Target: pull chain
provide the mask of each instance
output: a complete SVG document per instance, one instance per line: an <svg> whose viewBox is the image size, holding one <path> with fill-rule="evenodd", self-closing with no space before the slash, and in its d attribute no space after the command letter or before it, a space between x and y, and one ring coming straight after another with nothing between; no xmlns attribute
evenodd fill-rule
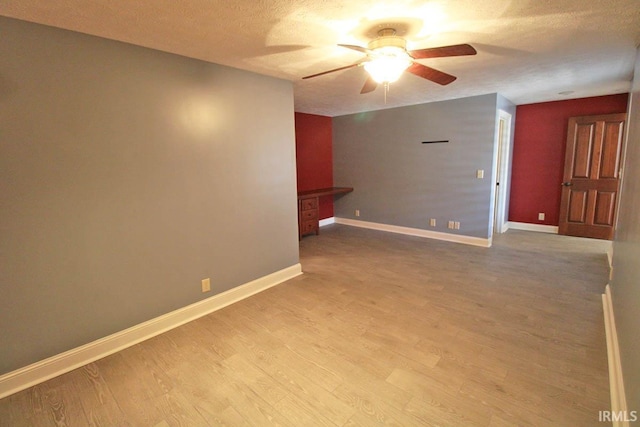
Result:
<svg viewBox="0 0 640 427"><path fill-rule="evenodd" d="M389 89L389 82L384 82L384 100L385 106L387 103L387 96Z"/></svg>

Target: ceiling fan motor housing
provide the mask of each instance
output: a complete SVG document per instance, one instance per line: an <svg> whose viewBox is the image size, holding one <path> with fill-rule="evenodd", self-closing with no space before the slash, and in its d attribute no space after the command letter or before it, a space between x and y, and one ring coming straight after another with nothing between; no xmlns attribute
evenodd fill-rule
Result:
<svg viewBox="0 0 640 427"><path fill-rule="evenodd" d="M395 35L396 31L390 28L386 28L379 31L378 33L379 37L375 39L368 43L368 49L373 50L385 47L395 47L406 51L406 39Z"/></svg>

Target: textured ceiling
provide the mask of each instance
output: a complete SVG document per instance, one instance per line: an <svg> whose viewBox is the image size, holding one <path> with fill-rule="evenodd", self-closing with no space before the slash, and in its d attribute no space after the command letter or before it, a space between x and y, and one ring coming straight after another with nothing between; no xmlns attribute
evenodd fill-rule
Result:
<svg viewBox="0 0 640 427"><path fill-rule="evenodd" d="M230 66L293 81L296 111L330 116L498 92L517 104L627 92L630 88L636 46L640 41L640 0L452 0L446 1L288 0L1 0L0 15L77 31ZM392 84L386 102L382 88L365 95L359 93L366 78L364 69L359 67L307 80L300 80L303 76L354 63L363 57L361 53L336 46L340 43L365 45L375 35L375 29L388 24L395 26L408 40L410 50L469 42L479 51L477 56L420 60L424 64L457 76L458 80L444 87L407 73L396 83Z"/></svg>

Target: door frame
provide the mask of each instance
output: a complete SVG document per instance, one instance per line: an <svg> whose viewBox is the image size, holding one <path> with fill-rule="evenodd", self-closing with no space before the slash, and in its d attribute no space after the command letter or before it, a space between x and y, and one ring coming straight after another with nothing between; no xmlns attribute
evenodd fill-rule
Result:
<svg viewBox="0 0 640 427"><path fill-rule="evenodd" d="M490 225L491 235L503 233L508 230L507 211L507 204L510 179L509 173L511 169L511 149L512 115L498 108L496 120L492 177L490 220ZM499 179L500 185L497 185Z"/></svg>

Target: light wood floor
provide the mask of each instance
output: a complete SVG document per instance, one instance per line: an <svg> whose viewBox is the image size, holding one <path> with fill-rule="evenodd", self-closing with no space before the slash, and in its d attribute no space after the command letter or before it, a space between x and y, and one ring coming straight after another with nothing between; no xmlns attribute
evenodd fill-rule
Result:
<svg viewBox="0 0 640 427"><path fill-rule="evenodd" d="M198 320L72 372L0 400L0 425L5 426L101 425L126 426L222 425L283 426L456 426L463 425L496 426L577 426L598 425L598 411L610 408L601 295L608 275L603 243L596 241L512 230L495 239L493 248L487 249L332 224L300 242L304 275Z"/></svg>

